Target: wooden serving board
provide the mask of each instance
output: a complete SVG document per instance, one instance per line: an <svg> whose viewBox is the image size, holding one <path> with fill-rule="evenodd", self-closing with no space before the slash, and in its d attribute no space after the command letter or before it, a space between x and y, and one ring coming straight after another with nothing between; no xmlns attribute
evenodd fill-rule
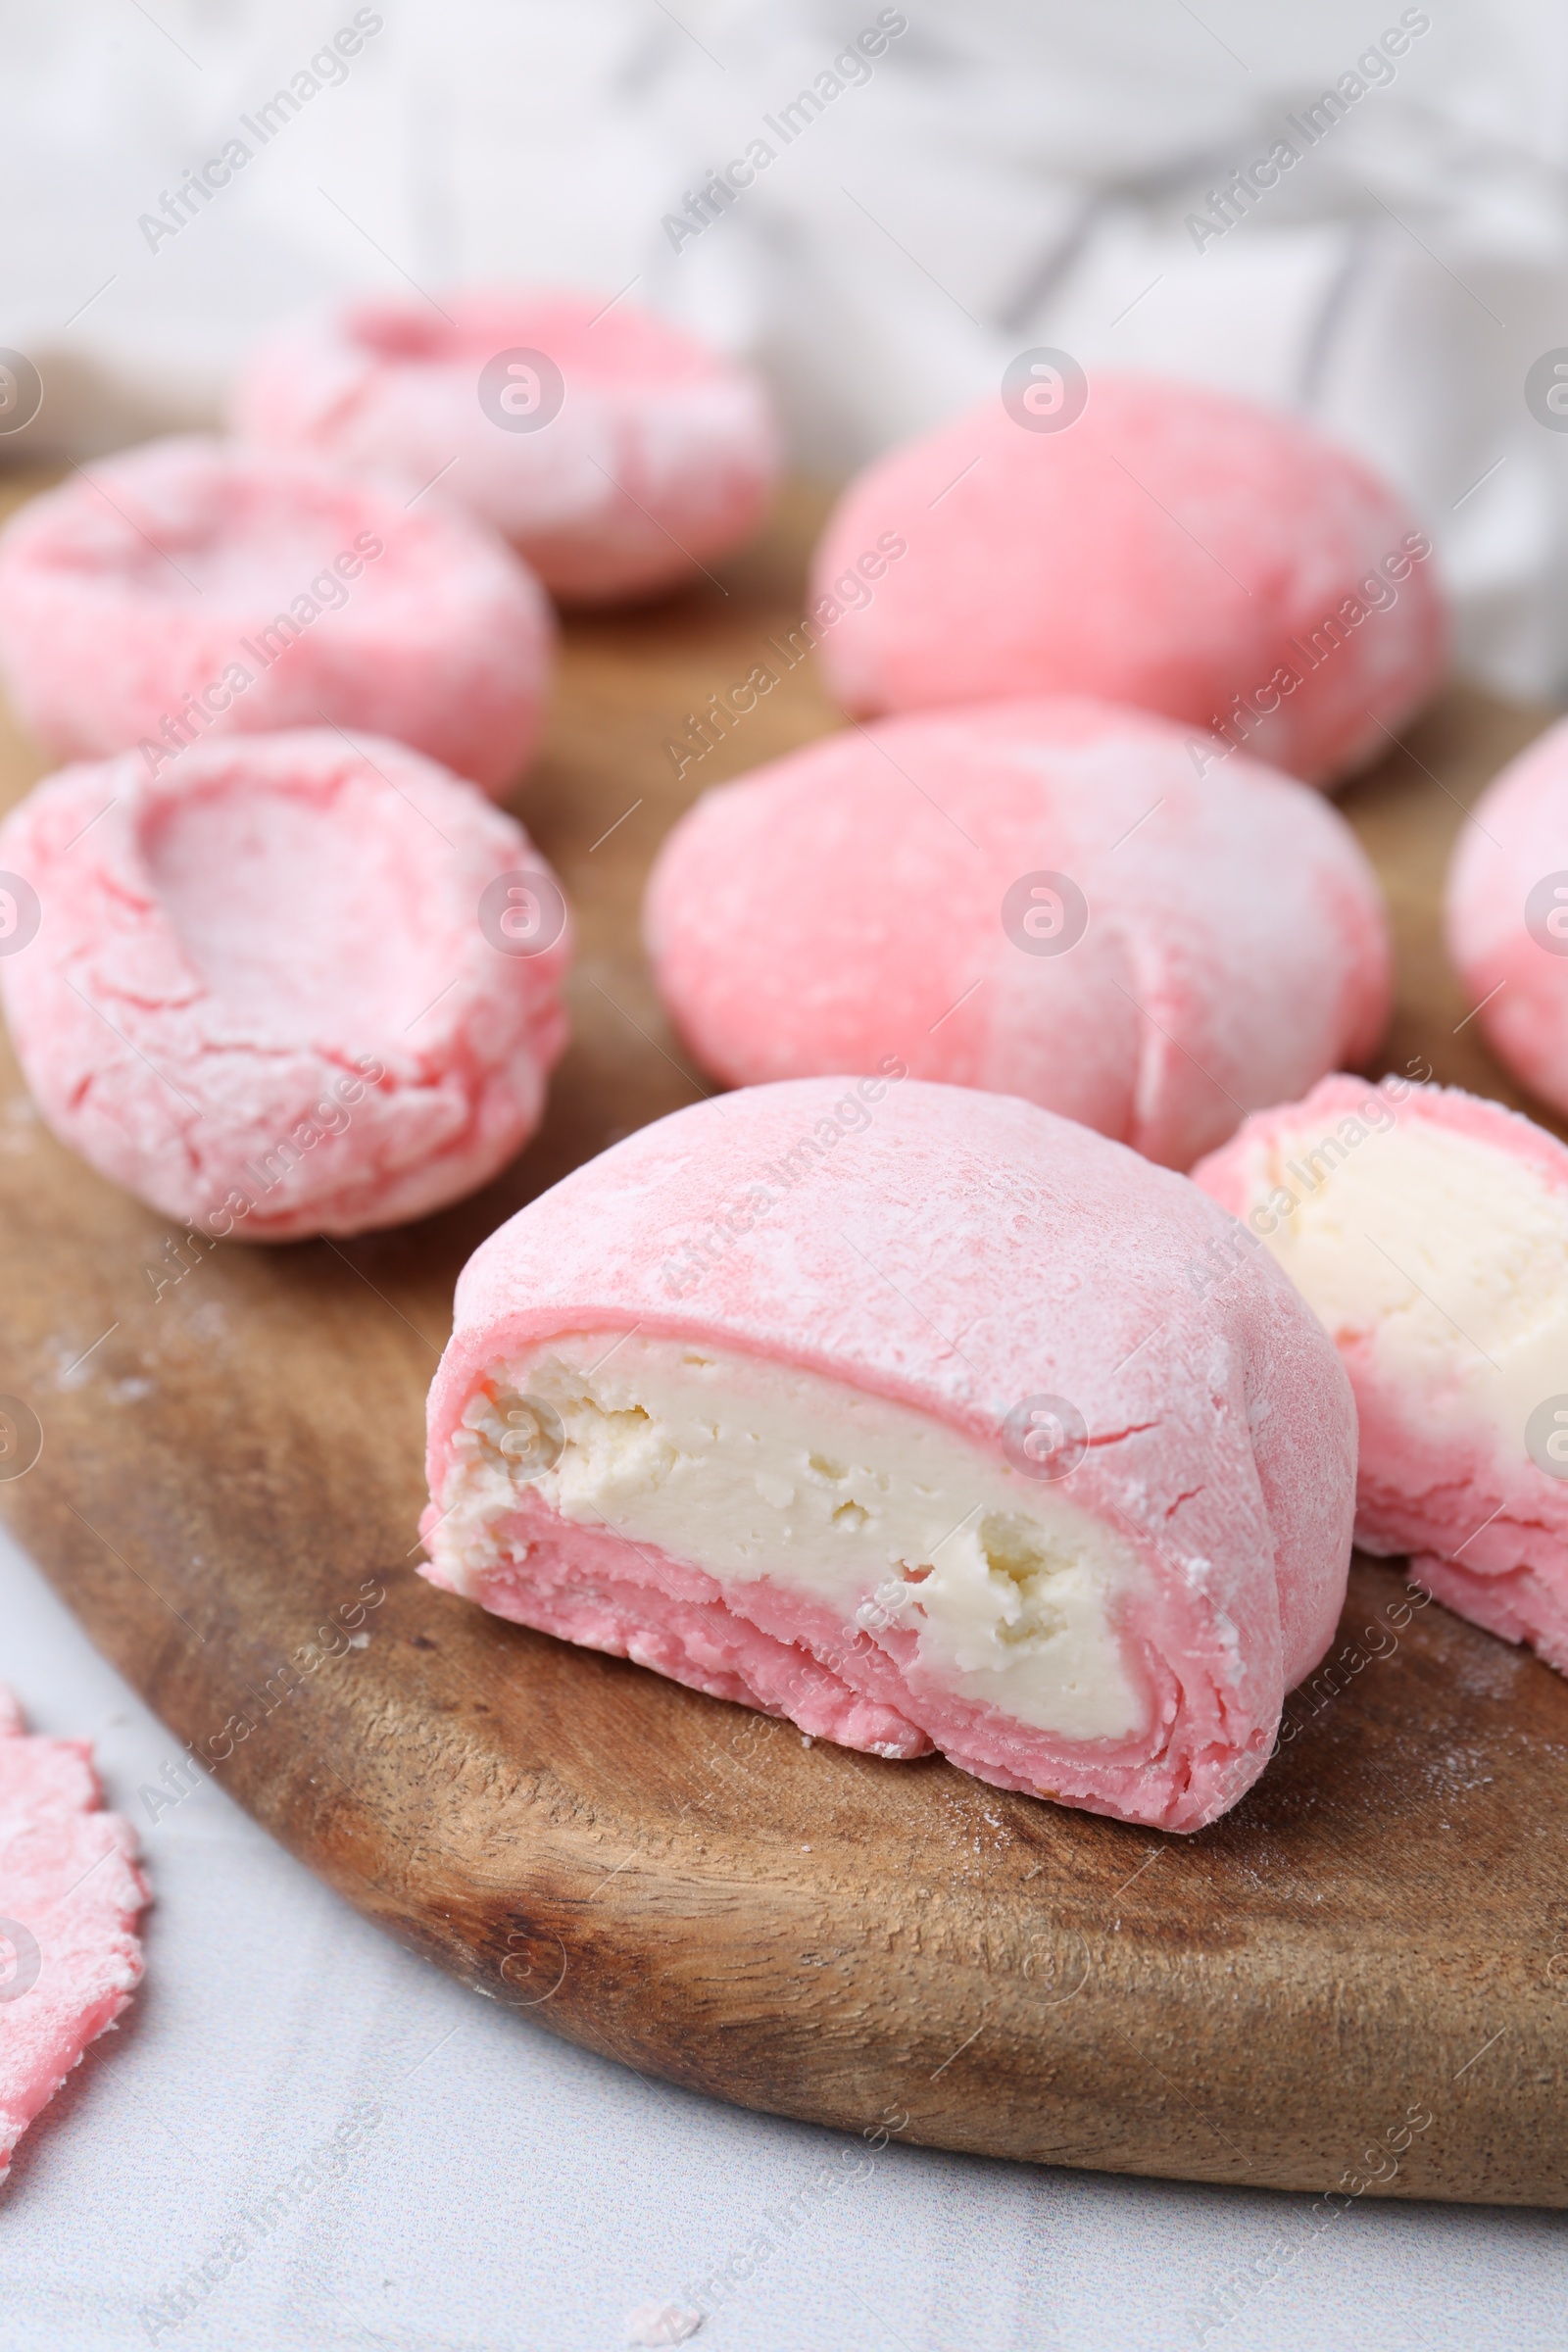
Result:
<svg viewBox="0 0 1568 2352"><path fill-rule="evenodd" d="M42 1423L42 1457L0 1488L16 1528L106 1653L269 1830L366 1914L492 1999L635 2067L749 2106L946 2147L1123 2172L1366 2194L1568 2205L1563 2095L1568 2042L1568 1684L1535 1661L1409 1595L1396 1568L1359 1563L1328 1671L1289 1701L1287 1744L1240 1807L1201 1836L1170 1838L993 1790L935 1759L903 1766L857 1754L486 1616L416 1578L423 1395L448 1330L454 1277L483 1235L576 1163L700 1092L661 1017L637 945L639 887L655 845L697 791L837 722L806 662L677 781L665 745L710 696L743 679L800 615L804 556L821 505L800 493L766 541L710 586L654 611L569 624L548 749L514 803L564 877L581 925L571 1046L533 1148L482 1196L412 1229L342 1245L195 1248L82 1166L36 1123L8 1054L0 1077L0 1384ZM1437 942L1440 876L1464 805L1544 719L1455 692L1344 803L1388 882L1400 938L1400 993L1386 1067L1425 1054L1441 1077L1519 1101L1484 1048ZM44 765L12 734L0 749L8 801Z"/></svg>

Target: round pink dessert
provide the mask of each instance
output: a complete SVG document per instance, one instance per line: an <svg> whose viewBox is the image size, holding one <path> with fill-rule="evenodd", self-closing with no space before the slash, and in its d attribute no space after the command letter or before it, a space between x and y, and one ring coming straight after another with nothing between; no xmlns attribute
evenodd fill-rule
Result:
<svg viewBox="0 0 1568 2352"><path fill-rule="evenodd" d="M124 1818L105 1811L88 1741L26 1735L11 1692L0 1687L0 2180L20 2135L60 2088L95 2037L113 2027L142 1976L142 1957L134 1924L149 1895L136 1862L136 1834Z"/></svg>
<svg viewBox="0 0 1568 2352"><path fill-rule="evenodd" d="M1561 1112L1568 1112L1568 720L1552 727L1503 769L1482 797L1457 840L1447 883L1446 929L1450 955L1478 1008L1476 1019L1499 1058L1533 1093Z"/></svg>
<svg viewBox="0 0 1568 2352"><path fill-rule="evenodd" d="M1195 1169L1195 1179L1279 1259L1339 1347L1355 1396L1361 1433L1355 1540L1373 1553L1410 1554L1413 1576L1457 1612L1568 1672L1568 1148L1522 1116L1454 1089L1332 1076L1307 1098L1250 1118L1231 1143Z"/></svg>
<svg viewBox="0 0 1568 2352"><path fill-rule="evenodd" d="M446 296L443 312L416 298L360 297L314 314L265 340L242 368L231 407L236 430L261 445L305 451L418 487L428 483L506 534L561 601L589 604L643 597L688 582L752 533L775 489L780 456L769 401L759 377L654 316L627 303L566 294L503 291Z"/></svg>
<svg viewBox="0 0 1568 2352"><path fill-rule="evenodd" d="M1032 1104L919 1083L893 1060L876 1079L800 1081L715 1098L654 1123L570 1174L482 1244L459 1280L455 1330L429 1395L428 1576L507 1616L892 1759L939 1750L982 1780L1167 1830L1195 1831L1236 1802L1268 1760L1285 1690L1314 1667L1332 1636L1345 1593L1356 1447L1349 1387L1325 1334L1263 1251L1234 1249L1234 1226L1186 1180ZM1230 1271L1206 1291L1196 1277L1219 1255Z"/></svg>
<svg viewBox="0 0 1568 2352"><path fill-rule="evenodd" d="M1428 539L1395 493L1359 461L1291 416L1176 380L1101 375L1088 386L1087 406L1060 429L1032 429L997 399L874 462L844 492L815 556L808 624L832 692L855 714L1058 692L1080 692L1164 713L1316 783L1338 778L1387 747L1388 735L1431 695L1444 670L1447 628Z"/></svg>
<svg viewBox="0 0 1568 2352"><path fill-rule="evenodd" d="M497 794L516 775L536 745L553 658L553 617L535 579L495 535L434 503L410 510L402 499L307 459L185 436L103 460L24 508L0 536L0 669L15 709L38 739L61 758L94 758L136 746L149 772L167 772L207 737L325 724L400 740Z"/></svg>
<svg viewBox="0 0 1568 2352"><path fill-rule="evenodd" d="M872 1068L891 1052L918 1077L1025 1097L1180 1168L1225 1138L1246 1110L1297 1095L1328 1070L1372 1051L1388 1017L1392 956L1380 889L1348 827L1318 796L1241 754L1200 775L1182 729L1145 713L1065 699L906 714L818 741L703 798L667 839L650 880L644 926L658 983L674 1024L697 1060L732 1084Z"/></svg>
<svg viewBox="0 0 1568 2352"><path fill-rule="evenodd" d="M211 1242L354 1233L417 1217L479 1187L516 1153L541 1117L548 1073L566 1040L559 987L571 950L564 900L521 827L446 771L401 746L321 731L210 741L151 778L139 754L68 769L41 784L0 826L0 991L23 1072L46 1121L95 1168Z"/></svg>

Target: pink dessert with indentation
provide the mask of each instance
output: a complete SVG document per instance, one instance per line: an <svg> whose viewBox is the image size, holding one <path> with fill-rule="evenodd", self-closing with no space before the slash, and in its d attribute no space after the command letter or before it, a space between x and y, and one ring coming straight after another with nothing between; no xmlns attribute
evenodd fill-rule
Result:
<svg viewBox="0 0 1568 2352"><path fill-rule="evenodd" d="M281 1241L315 1233L347 1234L416 1218L483 1185L523 1146L542 1114L548 1073L566 1041L560 987L571 952L567 910L558 883L520 826L448 772L399 745L321 731L209 742L152 779L138 754L66 770L38 787L0 827L0 869L13 920L0 977L9 1028L29 1087L50 1127L103 1173L206 1237Z"/></svg>
<svg viewBox="0 0 1568 2352"><path fill-rule="evenodd" d="M1339 1075L1298 1102L1250 1118L1232 1142L1194 1170L1196 1179L1278 1259L1338 1345L1354 1392L1361 1429L1356 1541L1370 1552L1410 1555L1414 1577L1459 1613L1568 1672L1568 1148L1522 1116L1459 1091L1391 1079L1376 1087Z"/></svg>
<svg viewBox="0 0 1568 2352"><path fill-rule="evenodd" d="M1059 369L1005 405L996 398L872 463L844 492L814 558L808 619L831 691L855 714L1063 692L1089 694L1161 712L1311 781L1333 780L1378 755L1442 679L1448 631L1429 539L1398 496L1362 462L1295 416L1191 383L1097 373L1082 411Z"/></svg>
<svg viewBox="0 0 1568 2352"><path fill-rule="evenodd" d="M667 838L649 882L644 924L656 978L674 1024L698 1061L733 1084L872 1068L894 1053L919 1077L1022 1096L1181 1168L1228 1135L1246 1110L1297 1095L1328 1071L1372 1051L1387 1021L1393 958L1380 887L1348 826L1320 797L1242 755L1200 776L1182 729L1146 713L1065 699L908 714L815 742L704 797Z"/></svg>
<svg viewBox="0 0 1568 2352"><path fill-rule="evenodd" d="M326 725L397 739L496 794L516 776L536 746L553 660L555 624L537 580L496 534L438 504L416 505L308 458L184 436L94 462L62 487L27 503L0 535L0 665L14 708L38 739L61 758L91 758L138 747L149 772L165 772L207 737Z"/></svg>
<svg viewBox="0 0 1568 2352"><path fill-rule="evenodd" d="M421 299L379 296L337 303L272 334L245 362L232 400L236 430L263 446L311 451L351 468L435 489L504 532L562 602L595 604L651 595L686 583L752 534L772 496L779 470L778 434L760 377L625 299L501 289L444 296L441 310Z"/></svg>
<svg viewBox="0 0 1568 2352"><path fill-rule="evenodd" d="M1543 1101L1568 1113L1568 722L1558 722L1502 770L1477 804L1456 843L1447 882L1446 928L1449 953L1477 1006L1477 1022L1505 1065Z"/></svg>
<svg viewBox="0 0 1568 2352"><path fill-rule="evenodd" d="M136 1834L122 1817L104 1811L89 1741L25 1735L15 1699L0 1686L0 2177L20 2136L60 2087L91 2042L118 2019L142 1976L142 1954L133 1924L150 1895L136 1862Z"/></svg>
<svg viewBox="0 0 1568 2352"><path fill-rule="evenodd" d="M918 1082L891 1060L876 1077L774 1084L711 1100L656 1122L573 1172L487 1240L459 1279L455 1330L429 1396L428 1577L507 1618L650 1667L700 1691L791 1718L803 1731L894 1759L939 1750L982 1780L1167 1830L1200 1829L1243 1795L1269 1757L1284 1693L1321 1659L1344 1600L1354 1482L1355 1417L1343 1368L1319 1325L1263 1251L1237 1250L1234 1225L1187 1180L1024 1102Z"/></svg>

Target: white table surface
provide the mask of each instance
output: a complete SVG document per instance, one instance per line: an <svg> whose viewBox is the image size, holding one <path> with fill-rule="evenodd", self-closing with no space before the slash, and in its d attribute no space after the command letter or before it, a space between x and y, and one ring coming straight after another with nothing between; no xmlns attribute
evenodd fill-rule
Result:
<svg viewBox="0 0 1568 2352"><path fill-rule="evenodd" d="M205 1784L153 1824L137 1796L178 1745L94 1650L28 1561L0 1538L0 1666L37 1730L93 1738L110 1803L138 1820L156 1902L144 1921L148 1973L133 2005L23 2140L0 2205L0 2352L124 2352L153 2340L142 2313L241 2229L248 2251L181 2323L155 2336L179 2352L279 2352L374 2345L458 2352L611 2352L625 2342L627 2315L649 2303L706 2307L695 2352L1183 2352L1201 2341L1224 2352L1481 2352L1568 2346L1568 2216L1366 2201L1307 2239L1305 2197L1035 2169L893 2145L876 2154L837 2133L741 2112L642 2079L493 2007L392 1944L289 1858L221 1791ZM380 2112L350 2143L347 2164L267 2232L244 2220L361 2101ZM792 2231L770 2219L826 2162L840 2175ZM1233 2287L1236 2318L1201 2332L1196 2315L1251 2262L1252 2284ZM702 2284L735 2256L750 2280L708 2294Z"/></svg>

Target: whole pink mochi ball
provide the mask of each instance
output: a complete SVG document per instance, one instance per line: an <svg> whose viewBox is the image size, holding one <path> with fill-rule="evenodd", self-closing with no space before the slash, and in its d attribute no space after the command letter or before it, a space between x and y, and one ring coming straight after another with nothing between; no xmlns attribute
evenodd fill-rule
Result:
<svg viewBox="0 0 1568 2352"><path fill-rule="evenodd" d="M429 1393L427 1576L504 1616L656 1669L700 1690L791 1718L805 1731L896 1760L938 1749L980 1780L1165 1830L1197 1831L1237 1801L1268 1761L1284 1695L1323 1655L1345 1596L1355 1459L1355 1423L1347 1378L1325 1334L1264 1251L1236 1250L1234 1224L1188 1181L1033 1104L920 1083L895 1066L880 1079L801 1081L714 1098L657 1121L571 1173L485 1241L459 1280L454 1333Z"/></svg>
<svg viewBox="0 0 1568 2352"><path fill-rule="evenodd" d="M324 730L210 741L153 779L138 754L66 770L41 784L0 826L0 994L24 1075L49 1126L97 1169L207 1240L283 1241L318 1233L348 1234L415 1218L477 1189L517 1152L540 1120L549 1071L566 1041L559 989L570 952L569 920L558 883L520 826L454 776L404 747L373 739L360 749Z"/></svg>
<svg viewBox="0 0 1568 2352"><path fill-rule="evenodd" d="M733 1084L877 1068L892 1054L920 1077L1023 1097L1180 1168L1228 1136L1246 1111L1288 1097L1376 1046L1390 1006L1391 948L1380 887L1347 824L1318 795L1237 753L1200 774L1182 729L1143 713L1067 698L908 714L820 740L705 796L668 836L650 878L644 923L657 983L678 1032L701 1064Z"/></svg>
<svg viewBox="0 0 1568 2352"><path fill-rule="evenodd" d="M1033 419L1026 406L991 401L874 462L844 492L815 555L808 619L830 689L856 714L1055 692L1079 692L1148 709L1220 735L1289 772L1320 783L1342 776L1387 746L1388 734L1430 696L1444 672L1447 625L1427 538L1395 492L1360 462L1292 416L1176 380L1096 375L1081 413L1073 400Z"/></svg>
<svg viewBox="0 0 1568 2352"><path fill-rule="evenodd" d="M1477 1021L1499 1057L1536 1095L1561 1112L1568 1112L1568 720L1556 724L1502 770L1480 800L1456 842L1446 888L1446 929L1450 955L1478 1008Z"/></svg>
<svg viewBox="0 0 1568 2352"><path fill-rule="evenodd" d="M416 508L317 462L192 436L167 439L101 462L23 508L0 536L0 670L17 712L47 749L64 758L94 758L138 746L150 770L162 768L205 737L326 724L397 739L494 793L514 778L536 744L553 659L554 621L538 583L500 538L437 504Z"/></svg>
<svg viewBox="0 0 1568 2352"><path fill-rule="evenodd" d="M775 488L780 457L770 402L759 376L651 314L623 301L553 292L496 291L445 296L442 312L418 298L357 298L322 309L266 338L241 368L231 406L236 431L266 447L303 450L419 488L427 484L505 533L562 602L594 604L647 596L689 581L753 532Z"/></svg>

